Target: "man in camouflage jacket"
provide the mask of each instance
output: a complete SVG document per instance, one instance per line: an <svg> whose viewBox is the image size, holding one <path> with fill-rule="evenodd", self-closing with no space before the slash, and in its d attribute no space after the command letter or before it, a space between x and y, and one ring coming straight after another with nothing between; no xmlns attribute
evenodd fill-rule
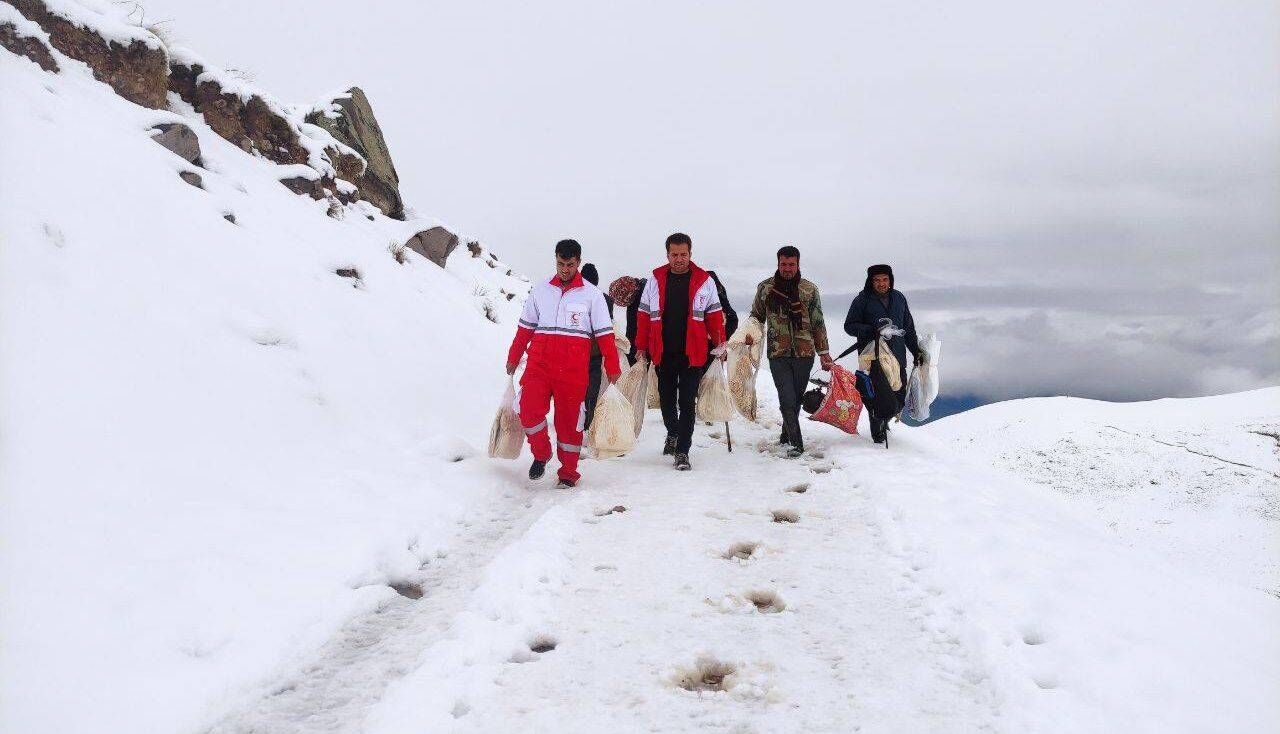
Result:
<svg viewBox="0 0 1280 734"><path fill-rule="evenodd" d="M804 449L799 420L800 400L806 389L816 354L820 359L822 370L829 370L832 364L825 325L817 286L801 277L799 266L799 250L792 246L784 246L777 251L778 268L775 275L759 283L750 314L767 327L767 351L771 373L777 390L783 421L781 443L790 447L787 455L793 458L802 455Z"/></svg>

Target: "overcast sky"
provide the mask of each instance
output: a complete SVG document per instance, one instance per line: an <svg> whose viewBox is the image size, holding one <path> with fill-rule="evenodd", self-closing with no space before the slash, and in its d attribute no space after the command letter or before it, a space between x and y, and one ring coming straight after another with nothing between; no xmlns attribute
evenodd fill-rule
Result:
<svg viewBox="0 0 1280 734"><path fill-rule="evenodd" d="M664 236L679 229L693 236L695 260L722 273L740 309L753 283L771 273L775 248L790 243L802 249L802 270L823 289L835 324L871 262L891 262L921 328L942 336L944 389L993 399L1032 394L1070 394L1119 399L1208 394L1280 383L1280 3L1207 1L1010 3L588 2L505 3L318 0L147 0L147 21L166 20L169 34L215 63L248 71L261 86L287 102L311 102L354 83L366 89L385 132L410 205L478 238L531 277L550 273L553 242L568 235L580 240L606 280L659 265Z"/></svg>

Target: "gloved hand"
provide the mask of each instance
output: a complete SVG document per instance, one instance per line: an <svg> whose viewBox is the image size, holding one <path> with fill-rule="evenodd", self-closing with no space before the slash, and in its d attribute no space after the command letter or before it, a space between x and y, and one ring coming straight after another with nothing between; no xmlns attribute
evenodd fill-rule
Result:
<svg viewBox="0 0 1280 734"><path fill-rule="evenodd" d="M923 351L915 353L914 360L914 365L917 367L922 367L925 363L925 355Z"/></svg>

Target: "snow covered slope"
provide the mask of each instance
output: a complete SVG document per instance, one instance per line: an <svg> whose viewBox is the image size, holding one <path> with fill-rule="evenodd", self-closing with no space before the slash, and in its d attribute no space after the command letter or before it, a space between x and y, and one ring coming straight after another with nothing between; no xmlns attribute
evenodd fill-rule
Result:
<svg viewBox="0 0 1280 734"><path fill-rule="evenodd" d="M527 284L486 253L462 248L441 268L397 247L430 221L394 222L358 203L340 207L293 194L278 183L284 168L227 143L177 100L164 112L127 103L61 54L58 75L0 50L0 502L0 731L181 733L597 731L852 732L1248 732L1280 729L1280 604L1273 592L1276 390L1196 401L1118 407L1062 400L997 405L920 429L896 428L890 450L808 423L810 454L795 462L777 455L775 423L734 423L731 455L721 426L698 426L693 472L675 473L660 452L662 425L652 411L636 452L619 460L584 462L584 484L572 493L524 483L524 462L489 461L478 453L503 382L502 361ZM201 188L178 178L193 167L151 140L153 125L185 122L202 144ZM776 415L768 375L760 375L765 417Z"/></svg>
<svg viewBox="0 0 1280 734"><path fill-rule="evenodd" d="M123 100L76 61L56 53L62 72L54 74L0 48L0 426L3 433L0 526L0 732L189 732L221 705L324 640L351 614L396 597L388 582L412 582L426 561L452 542L457 518L487 500L494 473L480 457L493 405L503 387L502 356L528 283L460 246L444 270L409 251L399 264L389 249L433 221L390 221L366 205L349 206L340 220L326 216L327 204L293 194L278 182L281 166L245 153L212 132L198 115L149 110ZM203 153L203 189L184 183L178 172L196 169L151 140L153 124L178 121L196 130ZM495 298L501 288L522 297Z"/></svg>
<svg viewBox="0 0 1280 734"><path fill-rule="evenodd" d="M1152 548L1184 567L1264 590L1280 599L1280 387L1214 397L1120 404L1061 397L1013 401L983 407L930 425L929 434L943 439L968 456L1018 474L1057 493L1081 509L1097 513L1117 538L1132 546Z"/></svg>

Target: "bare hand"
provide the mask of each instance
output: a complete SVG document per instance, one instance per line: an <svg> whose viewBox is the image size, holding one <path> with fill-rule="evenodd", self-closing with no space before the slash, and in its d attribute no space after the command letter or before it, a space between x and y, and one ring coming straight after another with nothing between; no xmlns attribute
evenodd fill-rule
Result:
<svg viewBox="0 0 1280 734"><path fill-rule="evenodd" d="M518 367L518 363L510 363L506 365L506 374L510 375L514 375L514 373Z"/></svg>
<svg viewBox="0 0 1280 734"><path fill-rule="evenodd" d="M728 354L727 349L726 351L721 353L717 358L721 361L726 361L727 359Z"/></svg>
<svg viewBox="0 0 1280 734"><path fill-rule="evenodd" d="M830 371L834 363L833 359L828 355L820 355L820 359L821 369L824 371Z"/></svg>
<svg viewBox="0 0 1280 734"><path fill-rule="evenodd" d="M749 346L754 345L754 336L748 334L744 336L744 343Z"/></svg>
<svg viewBox="0 0 1280 734"><path fill-rule="evenodd" d="M640 349L635 352L635 354L637 361L649 361L649 358L645 350Z"/></svg>
<svg viewBox="0 0 1280 734"><path fill-rule="evenodd" d="M607 375L607 378L610 385L615 385L619 378L620 378L620 374L616 375Z"/></svg>

